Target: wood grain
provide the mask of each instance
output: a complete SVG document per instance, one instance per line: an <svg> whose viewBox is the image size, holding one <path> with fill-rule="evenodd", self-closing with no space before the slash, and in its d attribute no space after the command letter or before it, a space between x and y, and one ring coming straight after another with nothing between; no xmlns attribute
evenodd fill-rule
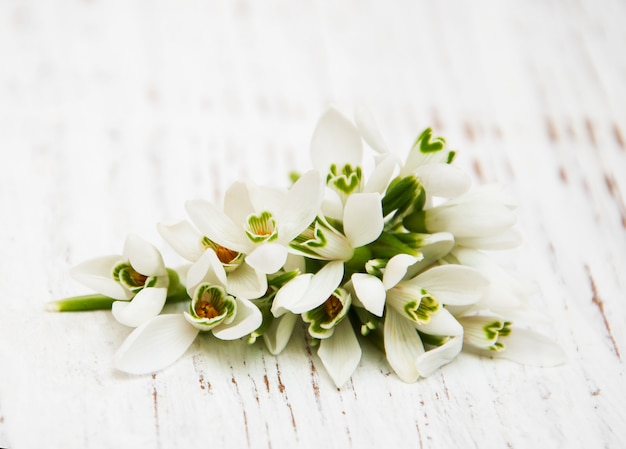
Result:
<svg viewBox="0 0 626 449"><path fill-rule="evenodd" d="M0 249L0 447L21 448L323 447L490 448L626 448L626 394L623 357L626 353L626 78L626 4L615 0L500 2L330 2L245 1L119 2L61 0L35 3L7 1L0 8ZM546 329L564 348L570 359L565 366L547 369L463 355L430 377L409 385L401 382L376 349L366 345L360 366L342 390L334 387L301 328L281 355L271 356L262 346L200 337L176 365L150 376L129 376L111 369L111 356L129 331L105 312L53 315L42 310L47 300L86 292L68 277L69 267L94 256L120 252L126 233L137 232L161 248L170 266L181 262L159 237L154 224L167 218L185 218L184 200L202 197L218 203L229 183L241 178L274 185L286 184L288 171L309 168L308 143L318 117L330 102L348 114L362 102L374 111L388 143L401 154L424 127L433 126L459 153L458 164L469 171L477 184L500 181L519 201L519 227L526 238L521 248L494 256L538 285L537 309L554 322Z"/></svg>

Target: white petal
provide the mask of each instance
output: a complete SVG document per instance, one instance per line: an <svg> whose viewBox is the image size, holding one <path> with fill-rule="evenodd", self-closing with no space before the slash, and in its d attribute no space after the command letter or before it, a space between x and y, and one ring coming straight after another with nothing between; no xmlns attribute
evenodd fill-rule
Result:
<svg viewBox="0 0 626 449"><path fill-rule="evenodd" d="M144 288L136 294L134 298L130 301L117 301L112 304L112 313L118 322L131 327L136 327L153 318L160 313L165 303L167 295L167 288Z"/></svg>
<svg viewBox="0 0 626 449"><path fill-rule="evenodd" d="M363 138L371 148L380 153L386 153L388 147L381 133L374 117L370 110L367 107L361 106L357 108L356 107L354 116L356 125Z"/></svg>
<svg viewBox="0 0 626 449"><path fill-rule="evenodd" d="M301 176L291 188L282 206L277 212L279 217L279 221L278 225L279 229L278 241L287 244L308 227L319 213L324 196L324 184L318 171L311 170Z"/></svg>
<svg viewBox="0 0 626 449"><path fill-rule="evenodd" d="M228 216L210 203L203 200L190 200L186 202L186 209L193 222L204 235L214 242L220 245L238 252L247 253L252 246L247 237L243 228L242 223L235 224Z"/></svg>
<svg viewBox="0 0 626 449"><path fill-rule="evenodd" d="M490 250L498 250L515 248L522 243L522 238L520 232L515 229L507 229L505 231L491 235L479 237L461 237L457 239L457 243L462 246L479 249Z"/></svg>
<svg viewBox="0 0 626 449"><path fill-rule="evenodd" d="M265 243L256 247L251 253L247 255L245 261L253 268L260 273L269 274L275 273L277 271L285 264L289 250L283 245L276 243Z"/></svg>
<svg viewBox="0 0 626 449"><path fill-rule="evenodd" d="M256 271L246 263L243 263L233 271L229 273L227 277L228 281L228 291L234 295L237 296L249 299L255 299L264 295L267 290L267 276Z"/></svg>
<svg viewBox="0 0 626 449"><path fill-rule="evenodd" d="M408 268L406 277L410 278L421 272L435 262L447 255L454 248L455 242L454 236L452 234L445 232L434 233L436 234L425 235L419 248L422 258L420 261Z"/></svg>
<svg viewBox="0 0 626 449"><path fill-rule="evenodd" d="M230 323L226 325L220 325L213 329L213 334L218 338L225 340L232 340L237 339L249 334L258 328L262 322L262 315L257 306L247 299L236 298L237 304L237 312L234 320Z"/></svg>
<svg viewBox="0 0 626 449"><path fill-rule="evenodd" d="M416 366L416 361L425 351L421 340L415 328L411 322L403 317L393 309L388 307L386 310L386 314L384 326L384 343L387 360L392 368L403 381L410 383L415 382L419 377L419 372Z"/></svg>
<svg viewBox="0 0 626 449"><path fill-rule="evenodd" d="M353 287L357 297L363 306L370 312L377 316L381 317L384 309L386 294L386 290L381 280L371 275L363 273L354 273L351 278Z"/></svg>
<svg viewBox="0 0 626 449"><path fill-rule="evenodd" d="M366 185L363 190L364 193L376 192L382 194L384 193L391 179L398 164L397 158L392 155L388 155L381 158L381 159L376 165L374 170L371 175L370 175Z"/></svg>
<svg viewBox="0 0 626 449"><path fill-rule="evenodd" d="M503 205L497 205L469 203L452 206L444 205L427 210L425 220L426 227L430 232L435 231L444 231L453 233L457 238L472 237L487 237L494 234L504 232L513 226L516 221L516 216L509 208Z"/></svg>
<svg viewBox="0 0 626 449"><path fill-rule="evenodd" d="M471 185L471 178L466 171L458 167L444 163L433 163L424 165L417 167L414 173L420 180L428 195L447 198L455 197L468 191Z"/></svg>
<svg viewBox="0 0 626 449"><path fill-rule="evenodd" d="M214 250L208 248L196 262L189 267L186 277L186 284L188 292L192 292L200 283L207 282L214 285L227 286L227 278L223 266L219 260Z"/></svg>
<svg viewBox="0 0 626 449"><path fill-rule="evenodd" d="M313 275L314 274L308 273L298 276L287 283L278 291L272 303L271 311L274 316L278 317L291 310L294 305L303 297L304 297L310 285Z"/></svg>
<svg viewBox="0 0 626 449"><path fill-rule="evenodd" d="M201 256L205 249L202 243L202 236L188 221L177 221L179 222L157 223L157 229L162 237L179 255L192 262L194 262Z"/></svg>
<svg viewBox="0 0 626 449"><path fill-rule="evenodd" d="M379 238L384 226L384 222L380 195L376 193L357 193L349 196L344 210L344 232L348 240L354 249L368 244Z"/></svg>
<svg viewBox="0 0 626 449"><path fill-rule="evenodd" d="M292 271L297 270L301 273L306 272L306 259L301 255L297 254L293 254L289 253L287 259L283 268L286 271Z"/></svg>
<svg viewBox="0 0 626 449"><path fill-rule="evenodd" d="M348 380L360 362L362 352L356 336L348 319L344 319L335 327L332 337L321 340L318 355L338 389Z"/></svg>
<svg viewBox="0 0 626 449"><path fill-rule="evenodd" d="M70 271L70 275L79 282L101 294L119 300L127 300L132 298L134 294L128 290L122 287L122 285L114 280L112 276L114 267L118 264L125 261L121 256L114 255L101 257L84 262L74 267Z"/></svg>
<svg viewBox="0 0 626 449"><path fill-rule="evenodd" d="M342 200L338 193L333 189L326 187L324 193L324 198L321 207L321 211L325 217L339 220L343 220L344 205Z"/></svg>
<svg viewBox="0 0 626 449"><path fill-rule="evenodd" d="M294 326L297 321L298 315L286 313L281 316L273 320L270 326L263 335L263 338L266 345L271 354L276 355L282 351L290 340Z"/></svg>
<svg viewBox="0 0 626 449"><path fill-rule="evenodd" d="M346 164L350 164L353 166L360 166L362 161L362 144L361 137L357 129L350 121L334 108L330 108L320 119L314 132L311 143L311 156L313 167L323 173L327 173L331 164L336 164L339 168Z"/></svg>
<svg viewBox="0 0 626 449"><path fill-rule="evenodd" d="M428 351L417 358L415 365L421 377L425 377L429 376L442 366L452 361L460 352L462 348L463 339L460 335L449 340L443 345Z"/></svg>
<svg viewBox="0 0 626 449"><path fill-rule="evenodd" d="M226 191L224 198L224 213L231 219L233 223L245 223L249 215L255 212L251 199L249 189L249 184L242 181L235 181Z"/></svg>
<svg viewBox="0 0 626 449"><path fill-rule="evenodd" d="M431 320L427 323L416 323L415 325L421 332L432 335L441 336L463 336L463 328L462 326L447 309L443 308L431 315Z"/></svg>
<svg viewBox="0 0 626 449"><path fill-rule="evenodd" d="M328 299L339 285L342 279L344 271L344 267L342 261L332 261L327 264L313 276L305 294L297 303L292 306L291 311L294 313L304 313L317 307Z"/></svg>
<svg viewBox="0 0 626 449"><path fill-rule="evenodd" d="M114 356L114 364L117 369L134 374L142 374L157 371L166 367L181 357L193 342L199 331L190 325L181 314L169 314L158 316L138 327L128 336Z"/></svg>
<svg viewBox="0 0 626 449"><path fill-rule="evenodd" d="M432 152L422 153L419 147L416 146L420 140L416 140L412 149L410 150L405 163L401 171L400 176L404 177L412 174L419 166L436 163L447 163L450 157L451 151L444 148L441 150Z"/></svg>
<svg viewBox="0 0 626 449"><path fill-rule="evenodd" d="M487 355L505 358L523 364L538 366L550 367L560 365L566 362L567 356L561 347L554 341L543 335L531 330L512 326L510 335L499 340L505 345L505 349L499 352L493 351L488 351Z"/></svg>
<svg viewBox="0 0 626 449"><path fill-rule="evenodd" d="M486 276L491 282L492 286L499 290L510 291L516 295L521 297L528 296L538 293L537 287L529 282L524 281L512 272L506 269L497 263L483 252L472 249L456 247L451 254L462 264L476 269Z"/></svg>
<svg viewBox="0 0 626 449"><path fill-rule="evenodd" d="M416 257L406 254L398 254L389 259L384 271L382 283L383 283L385 290L387 290L393 287L404 278L407 273L408 268L418 262L421 258Z"/></svg>
<svg viewBox="0 0 626 449"><path fill-rule="evenodd" d="M453 305L467 305L477 302L486 292L490 282L478 271L469 267L450 264L451 265L436 266L425 271L407 282L420 286L425 289L435 297L441 303Z"/></svg>
<svg viewBox="0 0 626 449"><path fill-rule="evenodd" d="M157 248L148 242L138 236L131 234L126 239L124 247L123 257L130 262L130 264L138 273L148 276L162 276L166 274L166 269L161 255Z"/></svg>
<svg viewBox="0 0 626 449"><path fill-rule="evenodd" d="M253 206L253 211L255 214L259 214L265 211L272 213L274 218L278 218L276 213L287 207L285 205L288 199L288 190L284 188L280 188L273 186L261 186L248 182L246 183L250 197L250 200ZM244 222L247 221L247 216L244 218ZM283 220L278 220L279 224Z"/></svg>

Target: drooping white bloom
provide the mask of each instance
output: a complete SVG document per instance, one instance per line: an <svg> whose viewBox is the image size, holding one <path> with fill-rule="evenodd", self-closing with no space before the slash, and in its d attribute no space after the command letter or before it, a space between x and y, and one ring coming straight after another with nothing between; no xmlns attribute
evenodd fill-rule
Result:
<svg viewBox="0 0 626 449"><path fill-rule="evenodd" d="M357 193L349 196L342 212L341 230L332 224L325 217L321 216L306 230L291 243L291 248L303 255L313 258L328 260L339 260L348 261L353 255L355 249L366 245L377 239L383 230L384 222L380 197L379 193Z"/></svg>
<svg viewBox="0 0 626 449"><path fill-rule="evenodd" d="M160 253L154 246L136 235L132 234L126 238L122 255L105 256L84 262L71 270L71 275L80 282L101 294L117 300L112 305L113 316L120 322L128 326L135 327L156 316L160 313L166 301L169 278Z"/></svg>
<svg viewBox="0 0 626 449"><path fill-rule="evenodd" d="M472 268L453 265L436 266L406 280L404 274L420 259L402 254L391 258L382 280L362 274L355 274L352 279L356 294L361 303L371 312L380 316L384 304L384 343L388 361L400 378L407 382L415 382L419 376L427 376L439 367L453 359L461 351L462 345L463 328L444 306L449 305L465 305L474 303L480 299L488 285L487 280ZM434 336L437 340L436 348L426 351L419 333Z"/></svg>
<svg viewBox="0 0 626 449"><path fill-rule="evenodd" d="M343 214L343 207L350 195L360 193L383 193L395 171L397 164L395 157L380 157L368 179L364 179L363 169L364 165L362 140L358 129L350 121L335 108L331 107L320 118L313 135L310 149L312 162L315 169L326 176L326 187L322 211L327 218L341 219Z"/></svg>
<svg viewBox="0 0 626 449"><path fill-rule="evenodd" d="M198 264L194 265L188 274L188 288L191 299L189 310L181 314L172 314L160 315L145 323L133 331L118 350L114 359L116 367L123 371L136 374L146 373L162 369L174 362L186 351L200 331L211 331L215 337L224 340L234 340L249 334L262 324L262 315L258 308L248 299L233 296L228 293L228 281L223 267L213 250L207 250L201 257Z"/></svg>
<svg viewBox="0 0 626 449"><path fill-rule="evenodd" d="M341 387L351 375L358 365L361 357L361 349L347 316L350 309L352 298L350 294L339 286L343 276L344 265L342 261L331 261L315 274L308 273L300 275L283 286L277 293L274 299L271 311L276 318L282 319L300 314L305 322L309 324L308 331L312 337L320 340L318 355L337 387ZM283 335L283 339L289 336Z"/></svg>
<svg viewBox="0 0 626 449"><path fill-rule="evenodd" d="M450 198L460 195L469 189L471 182L469 175L461 169L450 164L455 156L455 152L445 148L445 141L442 137L432 138L432 129L426 129L416 140L409 152L404 163L397 163L399 170L398 177L416 176L426 191L428 205L433 196L446 198ZM393 154L381 132L372 113L368 108L361 106L355 110L355 121L360 133L369 146L382 155L379 159L388 165L391 160L396 161L400 159Z"/></svg>
<svg viewBox="0 0 626 449"><path fill-rule="evenodd" d="M254 269L246 262L244 254L221 246L200 233L189 221L179 221L172 223L159 223L157 227L161 235L178 254L196 265L206 251L213 251L223 266L227 276L229 292L235 295L253 299L260 297L267 291L267 279L266 275Z"/></svg>
<svg viewBox="0 0 626 449"><path fill-rule="evenodd" d="M193 222L198 228L211 242L229 250L244 254L246 263L260 273L269 274L276 272L283 266L287 258L289 243L313 221L319 210L323 194L323 185L319 175L315 170L302 175L290 190L262 188L248 183L236 182L227 190L223 211L204 200L187 201L187 210Z"/></svg>
<svg viewBox="0 0 626 449"><path fill-rule="evenodd" d="M515 204L497 185L484 185L451 199L440 205L413 213L404 219L404 225L409 229L415 232L448 232L453 234L458 245L467 247L483 249L502 249L511 247L519 244L519 237L513 227L516 222L516 217L513 211Z"/></svg>
<svg viewBox="0 0 626 449"><path fill-rule="evenodd" d="M483 356L504 358L518 363L541 366L556 366L565 362L566 358L564 351L556 342L543 334L532 329L514 325L512 322L497 314L486 312L474 314L464 315L457 317L464 329L464 347Z"/></svg>
<svg viewBox="0 0 626 449"><path fill-rule="evenodd" d="M530 297L537 293L537 287L524 281L497 263L486 254L478 250L456 246L445 260L474 268L489 280L489 287L480 301L468 307L461 307L451 309L455 315L467 313L468 309L477 310L488 310L507 317L513 313L517 316L525 315L535 321L539 320L546 322L541 314L534 313L530 303Z"/></svg>
<svg viewBox="0 0 626 449"><path fill-rule="evenodd" d="M483 297L475 303L467 306L448 307L464 328L464 346L467 350L487 356L504 358L525 364L548 366L553 366L563 363L565 359L564 352L556 342L534 328L539 326L549 329L551 324L546 314L532 307L529 296L537 292L534 287L523 282L479 250L457 247L451 253L448 259L472 267L482 273L490 282L489 287Z"/></svg>

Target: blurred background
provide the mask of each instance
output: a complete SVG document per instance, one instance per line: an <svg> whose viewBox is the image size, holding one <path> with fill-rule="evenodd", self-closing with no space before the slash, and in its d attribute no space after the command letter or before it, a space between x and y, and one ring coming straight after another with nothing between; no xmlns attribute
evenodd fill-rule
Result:
<svg viewBox="0 0 626 449"><path fill-rule="evenodd" d="M200 196L219 203L228 184L240 178L276 185L287 183L287 172L309 169L308 144L318 118L331 103L351 117L355 107L366 104L373 112L392 150L404 155L421 129L430 126L459 151L458 163L468 168L479 182L504 181L516 196L532 199L524 204L529 218L537 215L533 202L556 203L588 190L595 197L593 214L624 223L626 107L625 3L617 1L488 1L467 2L285 1L140 1L62 0L46 2L4 0L0 5L0 171L2 204L42 204L17 221L4 216L3 229L16 236L26 219L39 233L55 226L50 256L73 262L108 249L108 238L121 242L128 231L156 240L155 221L185 217L184 200ZM69 254L68 241L78 240L77 254ZM585 179L594 170L602 174Z"/></svg>

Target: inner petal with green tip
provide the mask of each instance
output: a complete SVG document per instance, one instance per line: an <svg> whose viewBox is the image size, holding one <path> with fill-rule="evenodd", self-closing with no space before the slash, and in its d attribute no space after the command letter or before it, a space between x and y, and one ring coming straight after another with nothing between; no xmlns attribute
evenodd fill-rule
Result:
<svg viewBox="0 0 626 449"><path fill-rule="evenodd" d="M421 288L421 297L417 300L411 301L405 304L404 309L407 316L413 321L417 323L425 324L430 322L431 316L439 311L441 307L440 303L431 295L425 290Z"/></svg>
<svg viewBox="0 0 626 449"><path fill-rule="evenodd" d="M505 349L505 345L501 340L500 342L500 337L506 337L510 335L511 331L510 327L512 323L507 321L495 321L486 325L485 325L483 329L486 337L489 340L493 340L494 342L488 349L499 352Z"/></svg>
<svg viewBox="0 0 626 449"><path fill-rule="evenodd" d="M208 237L204 236L202 240L202 244L206 249L210 248L214 250L218 258L224 267L226 272L231 272L241 264L244 260L244 255L241 253L220 245L212 241Z"/></svg>
<svg viewBox="0 0 626 449"><path fill-rule="evenodd" d="M309 332L311 336L322 339L330 337L334 333L334 328L346 315L351 303L351 295L339 287L326 301L316 308L310 311L306 312L302 315L304 321L310 323L309 328Z"/></svg>
<svg viewBox="0 0 626 449"><path fill-rule="evenodd" d="M136 293L146 287L150 287L154 286L157 278L144 275L136 271L130 264L125 262L126 263L121 263L116 266L113 271L113 279L118 282L131 291Z"/></svg>
<svg viewBox="0 0 626 449"><path fill-rule="evenodd" d="M209 284L202 284L197 289L192 303L190 309L190 313L194 320L203 325L203 330L207 330L214 327L223 322L227 323L233 320L236 310L236 303L234 298L226 293L222 287Z"/></svg>
<svg viewBox="0 0 626 449"><path fill-rule="evenodd" d="M362 177L362 170L360 166L353 167L349 164L344 165L340 170L334 163L330 167L326 182L328 186L334 188L337 192L348 195L354 192L359 191Z"/></svg>
<svg viewBox="0 0 626 449"><path fill-rule="evenodd" d="M278 231L276 222L271 213L267 211L265 211L258 215L250 215L247 220L245 231L249 239L255 243L262 243L262 242L275 240L278 236Z"/></svg>

